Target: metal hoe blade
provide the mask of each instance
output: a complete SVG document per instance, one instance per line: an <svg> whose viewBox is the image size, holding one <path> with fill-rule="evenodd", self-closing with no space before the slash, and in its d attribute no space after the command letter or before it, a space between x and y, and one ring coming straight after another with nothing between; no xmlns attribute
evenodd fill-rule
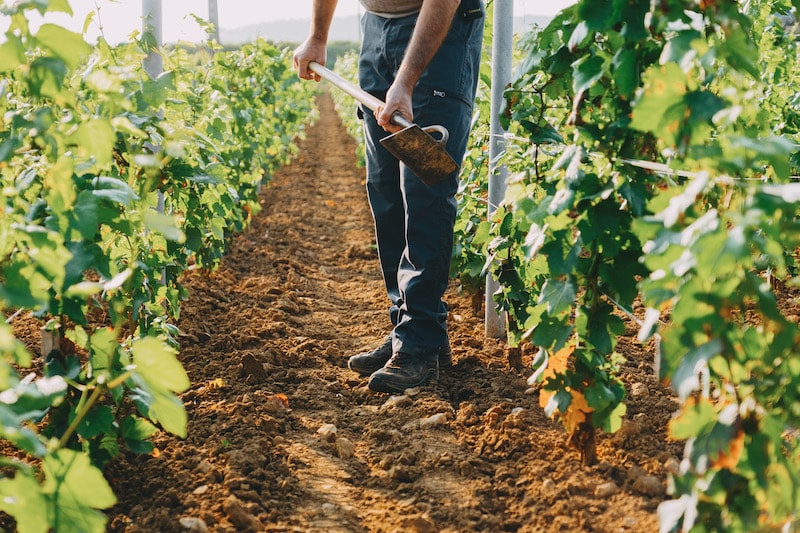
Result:
<svg viewBox="0 0 800 533"><path fill-rule="evenodd" d="M380 142L384 147L413 171L426 185L430 186L443 180L458 170L458 165L444 148L450 136L445 126L435 125L422 128L408 120L399 113L395 113L390 122L404 129L385 138ZM381 100L358 87L318 63L312 62L307 67L312 71L353 97L372 111L385 105ZM438 140L429 134L434 131L442 137Z"/></svg>
<svg viewBox="0 0 800 533"><path fill-rule="evenodd" d="M446 130L440 126L429 128L441 133L444 129L443 140L437 140L417 125L412 123L410 126L381 140L381 144L391 153L412 170L426 185L431 186L445 179L458 170L458 165L445 149L445 142L447 141Z"/></svg>

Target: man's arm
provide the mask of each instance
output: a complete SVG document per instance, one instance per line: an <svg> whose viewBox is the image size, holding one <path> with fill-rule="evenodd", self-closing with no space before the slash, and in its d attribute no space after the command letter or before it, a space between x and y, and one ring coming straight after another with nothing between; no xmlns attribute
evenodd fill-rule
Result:
<svg viewBox="0 0 800 533"><path fill-rule="evenodd" d="M460 1L456 0L424 0L415 28L394 82L387 92L386 106L377 110L375 114L379 124L388 131L398 132L401 128L390 124L389 120L395 112L399 112L409 120L413 120L412 101L413 89L445 39Z"/></svg>
<svg viewBox="0 0 800 533"><path fill-rule="evenodd" d="M319 81L320 77L308 69L309 63L313 61L322 65L326 65L326 50L329 31L338 0L313 0L313 8L311 26L309 35L303 43L295 49L293 56L293 65L301 79L312 79Z"/></svg>

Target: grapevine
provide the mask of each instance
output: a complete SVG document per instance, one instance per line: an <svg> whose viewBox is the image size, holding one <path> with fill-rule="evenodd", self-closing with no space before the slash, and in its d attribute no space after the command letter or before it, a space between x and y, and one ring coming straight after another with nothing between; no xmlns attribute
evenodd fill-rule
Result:
<svg viewBox="0 0 800 533"><path fill-rule="evenodd" d="M507 211L494 221L495 246L488 251L503 255L498 276L505 287L502 301L511 314L511 340L527 339L539 348L532 382L541 382L540 401L550 415L559 415L585 460L591 459L594 428L615 431L624 412L625 391L615 373L621 356L613 349L622 329L621 317L633 317L641 324L640 340L657 335L657 375L673 386L683 404L668 428L673 438L687 441L684 461L669 482L674 499L660 506L662 530L703 531L777 529L798 522L798 393L800 386L796 364L799 328L782 315L774 286L796 283L798 196L789 175L797 169L797 81L782 75L798 64L797 42L777 17L790 12L790 2L717 3L584 1L563 12L544 30L529 37L519 77L507 94L509 123L517 135L531 139L525 157L508 162L519 167L507 197ZM659 163L666 170L656 174L645 161ZM633 316L640 300L647 307L643 315Z"/></svg>
<svg viewBox="0 0 800 533"><path fill-rule="evenodd" d="M274 170L294 156L293 140L312 113L309 93L294 77L287 54L261 41L212 56L177 49L163 52L167 71L153 80L140 67L147 51L146 40L111 48L102 39L92 48L81 35L51 23L32 31L28 21L28 11L71 13L67 2L20 2L1 10L11 21L0 51L0 111L0 182L4 215L0 222L0 362L1 374L0 434L15 450L3 458L7 469L0 480L0 509L15 518L20 533L52 530L104 531L107 518L100 512L116 502L101 468L125 449L145 454L153 449L148 439L161 429L185 437L187 418L178 394L190 385L178 358L178 331L174 324L186 293L179 278L189 268L214 269L232 235L242 230L259 207L258 192ZM13 320L26 312L43 321L52 344L39 360L13 334Z"/></svg>

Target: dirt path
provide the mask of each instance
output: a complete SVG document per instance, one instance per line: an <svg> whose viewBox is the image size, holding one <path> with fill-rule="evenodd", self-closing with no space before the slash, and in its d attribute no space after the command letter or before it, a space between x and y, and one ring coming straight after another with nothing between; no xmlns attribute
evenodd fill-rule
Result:
<svg viewBox="0 0 800 533"><path fill-rule="evenodd" d="M156 438L157 453L141 457L127 453L108 468L108 476L121 502L112 510L110 532L233 531L417 532L452 531L657 531L656 507L663 498L665 467L680 456L680 447L666 442L664 427L675 405L650 373L651 356L624 338L620 348L627 357L625 380L630 387L629 418L619 435L599 438L599 465L584 469L559 427L541 414L536 393L526 386L527 371L510 370L502 343L484 340L481 310L473 310L469 296L449 291L450 324L455 363L436 383L398 397L369 393L365 380L345 368L349 354L378 344L389 331L386 300L379 273L361 171L355 167L354 144L337 119L328 96L322 96L320 121L309 130L298 161L280 171L263 194L263 209L248 232L237 237L221 268L209 277L194 272L187 281L192 296L183 308L181 357L194 386L182 396L189 415L189 436L183 440L166 435Z"/></svg>

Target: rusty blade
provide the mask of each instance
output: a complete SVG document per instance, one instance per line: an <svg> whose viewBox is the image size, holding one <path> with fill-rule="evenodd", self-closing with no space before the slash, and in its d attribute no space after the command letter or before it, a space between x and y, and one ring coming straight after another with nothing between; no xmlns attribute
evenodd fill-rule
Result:
<svg viewBox="0 0 800 533"><path fill-rule="evenodd" d="M416 123L381 140L381 144L391 153L409 167L426 185L431 186L445 179L458 170L458 165L446 150L443 142L439 141L424 131Z"/></svg>

